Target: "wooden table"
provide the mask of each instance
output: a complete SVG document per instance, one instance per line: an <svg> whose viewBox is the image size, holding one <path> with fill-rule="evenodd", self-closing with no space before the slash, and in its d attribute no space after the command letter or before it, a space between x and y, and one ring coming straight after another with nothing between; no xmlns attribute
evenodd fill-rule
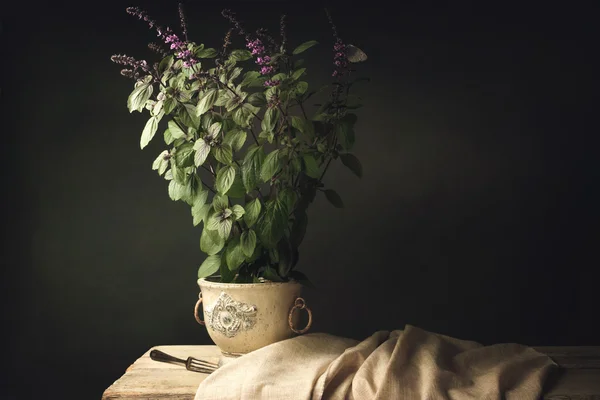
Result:
<svg viewBox="0 0 600 400"><path fill-rule="evenodd" d="M152 361L149 357L149 351L155 348L180 358L191 356L218 363L220 353L216 346L203 346L169 345L154 347L146 352L128 368L123 376L116 381L104 392L102 400L118 399L123 400L135 400L148 399L159 400L166 399L193 400L198 386L208 375L187 371L184 367L170 364ZM559 374L551 380L543 400L600 400L600 347L533 347L537 350L550 356L561 368Z"/></svg>

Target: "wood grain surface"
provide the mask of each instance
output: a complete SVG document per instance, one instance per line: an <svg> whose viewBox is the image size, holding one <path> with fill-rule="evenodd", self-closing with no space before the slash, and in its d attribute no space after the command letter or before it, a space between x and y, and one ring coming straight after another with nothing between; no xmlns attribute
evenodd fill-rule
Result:
<svg viewBox="0 0 600 400"><path fill-rule="evenodd" d="M216 346L181 345L154 346L146 352L127 369L123 376L116 381L104 392L102 400L135 400L148 399L159 400L166 399L193 400L198 386L208 375L189 371L182 366L168 364L151 360L149 356L150 351L155 348L177 357L185 359L190 356L217 363L221 354ZM533 347L537 350L551 357L561 368L549 381L543 399L548 400L600 400L600 347L591 347L559 346L557 347Z"/></svg>

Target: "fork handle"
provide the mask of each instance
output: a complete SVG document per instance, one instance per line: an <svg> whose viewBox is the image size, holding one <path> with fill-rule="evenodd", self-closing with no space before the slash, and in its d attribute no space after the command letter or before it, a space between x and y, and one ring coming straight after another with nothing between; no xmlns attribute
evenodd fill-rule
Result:
<svg viewBox="0 0 600 400"><path fill-rule="evenodd" d="M159 350L154 349L150 353L150 358L155 361L157 361L169 363L181 364L185 366L186 365L186 361L167 354Z"/></svg>

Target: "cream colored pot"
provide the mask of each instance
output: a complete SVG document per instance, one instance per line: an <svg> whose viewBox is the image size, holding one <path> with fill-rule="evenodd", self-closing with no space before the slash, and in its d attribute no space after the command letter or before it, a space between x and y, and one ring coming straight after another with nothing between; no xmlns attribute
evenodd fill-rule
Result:
<svg viewBox="0 0 600 400"><path fill-rule="evenodd" d="M300 297L302 286L296 282L270 282L250 284L243 284L221 283L202 278L197 281L200 288L199 299L195 307L194 314L196 319L200 324L205 325L211 338L225 356L235 357L247 353L275 342L290 338L296 333L300 334L305 332L309 329L312 322L311 310L305 305L304 299ZM297 323L300 310L306 310L308 314L308 324L304 329L298 329ZM199 308L202 304L204 320L199 317Z"/></svg>

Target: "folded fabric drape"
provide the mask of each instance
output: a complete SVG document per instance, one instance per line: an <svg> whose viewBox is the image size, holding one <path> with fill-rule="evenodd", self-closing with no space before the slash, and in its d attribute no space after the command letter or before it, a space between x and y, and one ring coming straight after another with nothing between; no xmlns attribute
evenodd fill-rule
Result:
<svg viewBox="0 0 600 400"><path fill-rule="evenodd" d="M527 346L511 343L484 346L478 343L429 332L407 324L403 330L380 331L361 342L351 339L320 333L309 334L278 342L243 356L223 366L201 383L197 391L195 400L230 399L256 400L261 399L353 399L434 400L441 399L464 400L535 400L540 398L545 379L556 365L549 357Z"/></svg>

